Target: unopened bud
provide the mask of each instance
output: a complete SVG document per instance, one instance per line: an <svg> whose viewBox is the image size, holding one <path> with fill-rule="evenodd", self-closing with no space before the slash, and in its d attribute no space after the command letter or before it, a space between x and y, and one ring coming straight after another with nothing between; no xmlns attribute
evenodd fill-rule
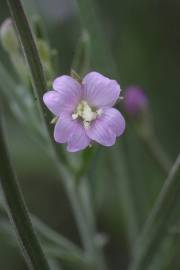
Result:
<svg viewBox="0 0 180 270"><path fill-rule="evenodd" d="M145 93L140 87L136 86L130 86L125 90L124 101L124 108L127 113L131 116L136 116L141 113L147 110L148 104L148 99Z"/></svg>
<svg viewBox="0 0 180 270"><path fill-rule="evenodd" d="M11 18L8 18L1 24L0 29L0 38L3 48L10 53L14 53L12 52L19 49L19 44L16 33L13 23Z"/></svg>

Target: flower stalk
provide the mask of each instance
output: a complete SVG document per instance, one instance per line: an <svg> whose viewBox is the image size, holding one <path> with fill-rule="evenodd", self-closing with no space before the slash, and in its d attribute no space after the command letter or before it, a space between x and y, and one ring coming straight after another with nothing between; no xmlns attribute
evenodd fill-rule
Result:
<svg viewBox="0 0 180 270"><path fill-rule="evenodd" d="M157 138L154 128L153 122L151 118L151 114L149 110L147 110L142 113L141 118L136 127L136 130L138 135L146 147L148 151L156 162L162 172L165 176L168 175L169 172L173 164L167 154L164 150Z"/></svg>
<svg viewBox="0 0 180 270"><path fill-rule="evenodd" d="M140 138L145 145L147 149L157 163L163 173L163 174L167 175L168 174L170 169L171 169L172 163L171 161L162 147L157 138L155 132L153 124L152 114L149 107L149 100L147 95L145 91L138 86L136 86L132 85L132 86L127 87L125 91L124 102L124 109L128 116L130 120L133 120L137 133Z"/></svg>
<svg viewBox="0 0 180 270"><path fill-rule="evenodd" d="M171 161L162 147L155 135L156 134L151 134L147 135L143 134L139 134L139 135L144 143L149 152L157 163L163 174L167 175L168 174L171 167L172 166L172 162Z"/></svg>

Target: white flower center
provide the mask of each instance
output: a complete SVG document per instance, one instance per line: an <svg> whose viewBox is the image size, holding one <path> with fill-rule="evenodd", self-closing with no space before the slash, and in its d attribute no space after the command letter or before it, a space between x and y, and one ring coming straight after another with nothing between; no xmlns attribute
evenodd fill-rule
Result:
<svg viewBox="0 0 180 270"><path fill-rule="evenodd" d="M84 121L83 122L85 128L89 128L90 125L92 121L96 119L96 118L102 114L102 109L97 109L97 110L89 106L89 105L86 101L82 100L77 107L75 111L76 112L72 114L72 117L75 121L75 119L80 118Z"/></svg>

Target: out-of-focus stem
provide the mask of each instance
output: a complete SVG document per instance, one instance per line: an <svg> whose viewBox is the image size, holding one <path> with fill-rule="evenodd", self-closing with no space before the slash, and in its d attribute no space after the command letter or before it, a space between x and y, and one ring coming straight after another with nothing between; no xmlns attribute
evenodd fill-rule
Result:
<svg viewBox="0 0 180 270"><path fill-rule="evenodd" d="M122 142L120 146L113 149L111 158L114 171L117 176L116 177L115 183L119 192L120 196L119 196L121 201L124 217L127 223L127 232L129 240L131 247L133 247L136 237L137 239L138 229L138 218L136 212L136 203L134 194L132 188L132 184L131 184L129 175L127 175L127 171L129 174L129 172L126 168L128 162L121 164L125 161L121 158L121 153L124 146L124 142ZM125 158L128 160L128 156L124 156L124 160Z"/></svg>
<svg viewBox="0 0 180 270"><path fill-rule="evenodd" d="M54 145L55 144L53 136L52 127L50 124L52 116L47 109L43 102L42 96L45 90L47 89L46 80L41 62L37 47L27 18L20 0L7 0L10 12L15 24L20 42L22 46L25 58L26 58L30 71L33 87L35 99L39 110L42 124L50 140L49 140L53 147L55 152L57 151ZM63 151L63 149L57 153L61 158L61 162L68 166L68 162L66 156Z"/></svg>
<svg viewBox="0 0 180 270"><path fill-rule="evenodd" d="M65 171L63 172L64 176L62 179L65 188L69 199L71 204L72 209L74 213L74 218L75 218L79 233L80 233L81 239L86 252L87 258L89 258L94 270L106 270L106 266L105 264L103 255L101 250L96 246L95 239L96 233L94 225L94 213L89 213L91 208L91 204L90 200L88 187L87 187L84 179L81 181L80 179L80 185L77 185L76 180ZM85 184L85 189L81 190L80 186L81 184ZM62 171L59 167L59 171L60 169L62 175ZM85 195L84 192L88 192ZM58 165L57 168L58 170ZM68 182L67 180L68 177Z"/></svg>
<svg viewBox="0 0 180 270"><path fill-rule="evenodd" d="M153 157L156 161L160 168L163 173L163 174L167 175L168 174L170 169L172 165L172 163L171 161L164 150L154 134L151 134L147 135L141 134L140 136L145 144L148 150Z"/></svg>
<svg viewBox="0 0 180 270"><path fill-rule="evenodd" d="M83 212L82 204L84 204L80 200L76 191L76 185L71 173L67 171L65 167L61 165L64 159L64 164L69 168L69 164L66 158L66 154L62 156L62 151L60 157L55 146L53 136L52 129L50 125L51 120L44 104L43 105L42 97L43 91L46 90L46 82L43 70L37 48L26 16L22 5L20 0L7 0L10 11L15 23L23 49L26 58L29 66L32 80L34 88L35 96L37 100L37 104L39 108L40 114L44 128L50 138L50 142L52 147L51 156L57 168L59 173L62 177L63 183L70 201L82 240L83 243L88 253L93 254L90 252L94 249L92 233L90 233L86 218ZM98 257L94 258L94 264L96 264Z"/></svg>
<svg viewBox="0 0 180 270"><path fill-rule="evenodd" d="M138 135L146 147L146 148L158 165L164 175L167 176L173 164L171 160L164 149L163 148L156 135L152 116L152 112L151 112L148 107L147 109L141 112L140 118L136 123L135 129L136 129Z"/></svg>
<svg viewBox="0 0 180 270"><path fill-rule="evenodd" d="M17 235L20 241L20 245L29 269L36 270L50 270L50 268L42 250L38 240L33 229L26 206L19 186L14 172L12 167L7 148L4 135L3 126L2 128L2 121L0 124L0 176L1 184L6 203L6 204L10 219L16 229Z"/></svg>
<svg viewBox="0 0 180 270"><path fill-rule="evenodd" d="M170 224L171 220L171 214L172 210L177 204L179 200L180 192L180 154L179 154L166 180L151 212L145 224L144 228L137 244L135 247L133 260L128 270L142 270L146 269L147 265L152 261L154 254L156 254L159 245L164 237L166 236L167 228Z"/></svg>
<svg viewBox="0 0 180 270"><path fill-rule="evenodd" d="M89 267L89 261L87 257L86 257L81 249L73 243L61 235L45 224L45 223L35 216L31 214L30 216L34 229L42 240L42 245L46 254L50 256L55 258L59 258L62 261L70 261L71 259L77 261L75 262L79 264L79 266ZM10 229L10 224L6 222L5 225L4 229L6 229L5 233L9 234L7 235L12 238L11 227ZM5 213L5 208L6 207L4 207L2 198L0 198L0 215ZM1 231L2 234L5 231Z"/></svg>

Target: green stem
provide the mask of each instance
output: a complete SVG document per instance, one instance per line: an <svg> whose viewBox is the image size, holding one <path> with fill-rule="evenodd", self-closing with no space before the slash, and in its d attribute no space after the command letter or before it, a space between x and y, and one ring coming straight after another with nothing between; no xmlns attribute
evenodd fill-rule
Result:
<svg viewBox="0 0 180 270"><path fill-rule="evenodd" d="M20 1L18 0L7 0L11 14L14 20L24 52L26 58L29 66L35 94L37 101L43 124L50 138L52 149L51 154L60 174L66 177L63 182L69 197L72 201L71 197L73 196L73 200L76 200L76 194L69 189L68 182L72 185L71 181L70 176L62 165L54 143L53 133L51 129L53 125L50 125L50 121L49 114L46 109L43 103L42 98L43 91L46 89L46 83L44 74L41 63L36 45L26 16ZM76 211L79 212L81 211Z"/></svg>
<svg viewBox="0 0 180 270"><path fill-rule="evenodd" d="M118 71L110 49L109 50L109 45L105 33L106 33L101 20L100 21L100 16L97 11L96 1L92 0L77 0L78 5L80 13L82 28L88 29L87 30L90 36L91 43L90 50L91 56L90 54L91 60L91 68L98 70L98 71L103 73L108 76L114 77L112 78L118 79L119 77ZM122 161L121 164L125 164L124 159L124 154L123 151L121 157ZM124 173L122 176L126 175L126 170L125 166L121 166L123 167L122 169ZM131 188L127 185L126 186L127 190L127 194L131 192L127 189ZM133 213L133 218L136 218L134 211ZM125 183L125 178L124 181Z"/></svg>
<svg viewBox="0 0 180 270"><path fill-rule="evenodd" d="M88 259L83 253L80 248L70 241L49 227L37 217L31 214L30 217L32 221L33 226L35 230L38 234L42 242L43 248L44 246L45 253L53 257L61 259L63 261L68 261L68 257L71 261L71 258L77 262L80 265L88 266L89 262ZM6 218L4 218L4 227L1 227L1 233L6 233L8 237L12 242L12 233L10 225ZM4 214L5 210L3 204L3 202L0 197L0 214ZM51 251L53 252L48 252Z"/></svg>
<svg viewBox="0 0 180 270"><path fill-rule="evenodd" d="M148 107L147 110L143 111L141 115L141 117L134 126L137 133L140 138L146 147L150 154L157 163L160 169L165 176L167 176L173 164L171 160L167 154L164 150L158 139L156 135L155 129L152 116L152 112L151 112Z"/></svg>
<svg viewBox="0 0 180 270"><path fill-rule="evenodd" d="M53 136L52 127L50 124L52 117L48 110L43 102L42 96L45 90L47 89L46 80L41 62L37 47L27 18L20 0L7 0L10 12L15 24L20 42L26 59L29 67L32 81L35 99L40 113L41 121L47 133L51 143L55 151L57 151L54 144L55 144ZM58 154L61 158L61 162L68 166L67 158L62 149Z"/></svg>
<svg viewBox="0 0 180 270"><path fill-rule="evenodd" d="M70 201L71 205L79 232L81 237L82 242L86 252L87 257L88 257L93 265L93 269L100 270L105 270L106 268L104 261L103 254L102 254L100 249L96 246L95 240L96 232L95 234L94 221L94 216L91 211L91 213L89 213L90 208L91 202L89 195L89 190L84 181L80 181L79 187L73 178L64 171L63 183ZM80 184L81 185L85 183L86 195L85 197L84 194L85 190L81 190ZM88 210L86 207L88 203ZM67 178L68 176L68 180L67 182ZM86 209L88 213L87 215Z"/></svg>
<svg viewBox="0 0 180 270"><path fill-rule="evenodd" d="M90 192L89 181L88 183L89 179L86 177L84 177L77 188L78 188L77 192L79 193L79 198L81 202L83 212L85 217L86 223L89 229L89 233L91 242L91 257L95 259L97 268L98 269L106 270L107 268L104 255L102 249L102 247L98 246L95 239L97 232L94 210L92 204L92 200Z"/></svg>
<svg viewBox="0 0 180 270"><path fill-rule="evenodd" d="M46 88L46 85L43 71L38 52L33 37L30 27L22 6L20 0L7 0L11 14L14 20L19 36L31 73L35 94L40 112L42 121L49 135L53 151L51 152L52 158L63 180L63 183L72 206L79 230L83 243L86 249L90 254L93 249L93 238L89 231L89 227L87 223L85 215L84 215L81 202L76 191L76 187L75 182L71 174L67 172L67 171L61 163L62 158L65 159L64 155L60 160L59 158L59 154L58 154L54 145L53 133L49 124L50 120L49 115L42 101L42 96L43 92ZM67 160L65 160L65 164L68 166ZM95 258L94 260L96 265Z"/></svg>
<svg viewBox="0 0 180 270"><path fill-rule="evenodd" d="M124 159L128 159L127 154L128 153L124 154L124 158L123 160L121 154L123 150L124 142L121 142L121 146L119 143L119 147L114 148L112 152L111 160L114 171L116 175L116 178L115 183L117 187L118 191L120 195L120 199L122 207L124 218L126 221L128 238L130 246L133 247L135 241L137 237L137 234L139 230L139 226L138 217L136 213L136 202L134 194L132 188L131 178L129 176L130 170L127 170L127 166L128 162L127 161L125 165Z"/></svg>
<svg viewBox="0 0 180 270"><path fill-rule="evenodd" d="M152 156L157 162L160 168L163 173L163 174L167 175L170 169L171 169L172 163L171 161L164 150L154 134L150 134L146 136L145 136L141 134L142 135L140 135L142 139L147 147L148 150Z"/></svg>
<svg viewBox="0 0 180 270"><path fill-rule="evenodd" d="M158 247L162 240L166 235L169 224L170 226L172 209L178 204L180 193L180 154L179 154L164 184L160 193L150 214L146 222L143 230L134 252L134 257L132 262L129 268L131 270L140 270L146 269L146 266L156 253Z"/></svg>
<svg viewBox="0 0 180 270"><path fill-rule="evenodd" d="M60 247L60 248L70 252L71 253L75 253L80 256L82 256L82 252L79 247L78 247L70 241L65 238L42 222L40 219L33 215L31 215L32 219L32 222L35 228L39 235L43 237L46 241L47 239L49 243L50 242Z"/></svg>
<svg viewBox="0 0 180 270"><path fill-rule="evenodd" d="M15 228L20 241L20 245L29 269L36 270L48 270L50 269L47 261L42 250L38 240L34 232L29 216L23 197L10 161L4 135L4 132L2 127L2 123L0 123L0 177L2 188L6 201L7 209L11 220Z"/></svg>
<svg viewBox="0 0 180 270"><path fill-rule="evenodd" d="M118 78L118 74L116 66L107 42L105 34L105 31L102 26L101 20L99 20L99 15L97 11L96 2L97 1L91 0L77 0L78 5L80 12L80 16L83 28L87 29L88 33L89 33L91 42L90 51L91 68L95 68L97 70L106 74L107 75L112 75Z"/></svg>
<svg viewBox="0 0 180 270"><path fill-rule="evenodd" d="M89 69L90 65L90 53L91 41L88 33L85 29L82 33L75 50L75 52L71 68L72 72L74 71L77 72L80 77L79 79L80 79L86 74Z"/></svg>

